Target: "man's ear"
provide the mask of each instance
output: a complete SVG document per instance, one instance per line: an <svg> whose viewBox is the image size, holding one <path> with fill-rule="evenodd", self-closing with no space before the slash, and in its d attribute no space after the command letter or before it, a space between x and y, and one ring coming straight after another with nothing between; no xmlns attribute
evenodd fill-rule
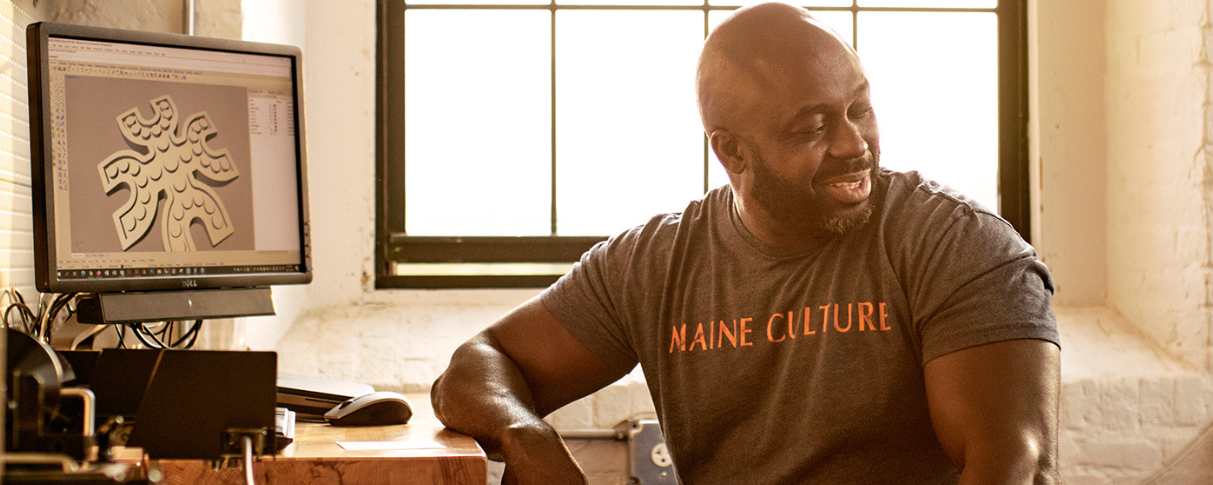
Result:
<svg viewBox="0 0 1213 485"><path fill-rule="evenodd" d="M712 131L708 136L711 147L726 170L734 175L742 173L749 167L743 139L722 128Z"/></svg>

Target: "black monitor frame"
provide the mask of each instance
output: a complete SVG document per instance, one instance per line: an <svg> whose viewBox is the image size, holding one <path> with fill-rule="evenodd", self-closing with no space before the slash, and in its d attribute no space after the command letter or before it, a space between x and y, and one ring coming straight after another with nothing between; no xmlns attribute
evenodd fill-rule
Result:
<svg viewBox="0 0 1213 485"><path fill-rule="evenodd" d="M142 32L41 22L30 25L27 30L32 186L36 288L44 292L108 292L174 290L198 290L228 288L260 287L277 284L305 284L312 280L312 268L307 181L302 55L299 47L180 35ZM48 41L51 37L108 42L121 42L163 47L194 49L285 57L291 60L293 69L296 170L298 192L300 255L297 271L291 272L223 274L172 274L117 278L61 279L57 268L58 242L55 236L52 147L51 102Z"/></svg>

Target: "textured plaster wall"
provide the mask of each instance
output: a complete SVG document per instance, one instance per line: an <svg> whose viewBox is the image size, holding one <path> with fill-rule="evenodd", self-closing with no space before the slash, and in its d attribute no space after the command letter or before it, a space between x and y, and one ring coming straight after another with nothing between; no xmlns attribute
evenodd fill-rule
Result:
<svg viewBox="0 0 1213 485"><path fill-rule="evenodd" d="M194 35L233 39L242 39L242 0L194 0L195 5L194 20Z"/></svg>
<svg viewBox="0 0 1213 485"><path fill-rule="evenodd" d="M1108 301L1133 325L1193 368L1208 368L1210 314L1209 309L1210 226L1206 195L1210 181L1206 155L1209 67L1205 42L1208 35L1209 5L1208 0L1115 0L1107 3L1106 32L1107 72L1105 92L1108 125L1107 172L1107 213Z"/></svg>
<svg viewBox="0 0 1213 485"><path fill-rule="evenodd" d="M1057 282L1056 308L1063 340L1060 463L1066 484L1093 485L1142 483L1174 462L1213 418L1213 391L1208 372L1208 213L1205 180L1209 74L1205 44L1208 38L1208 0L1043 0L1031 2L1032 142L1037 174L1035 243Z"/></svg>
<svg viewBox="0 0 1213 485"><path fill-rule="evenodd" d="M1036 180L1033 242L1042 260L1050 267L1056 290L1054 302L1058 305L1102 305L1106 299L1106 252L1103 235L1106 230L1106 132L1103 81L1106 61L1103 43L1105 0L1056 0L1034 2L1029 40L1031 79L1031 101L1035 109L1031 118L1031 157L1038 175Z"/></svg>
<svg viewBox="0 0 1213 485"><path fill-rule="evenodd" d="M43 0L50 4L51 18L56 22L170 33L186 33L184 22L184 0ZM241 0L195 0L195 35L239 39L241 35Z"/></svg>
<svg viewBox="0 0 1213 485"><path fill-rule="evenodd" d="M243 40L294 45L302 47L306 44L306 9L301 7L296 0L246 0L241 5L243 24Z"/></svg>
<svg viewBox="0 0 1213 485"><path fill-rule="evenodd" d="M49 0L52 21L62 23L139 30L167 33L184 33L183 22L183 2L179 0Z"/></svg>
<svg viewBox="0 0 1213 485"><path fill-rule="evenodd" d="M1193 370L1168 354L1160 345L1143 336L1112 307L1056 307L1063 345L1059 457L1062 476L1067 485L1101 485L1145 483L1152 475L1159 473L1184 456L1185 449L1213 420L1213 387L1206 373Z"/></svg>

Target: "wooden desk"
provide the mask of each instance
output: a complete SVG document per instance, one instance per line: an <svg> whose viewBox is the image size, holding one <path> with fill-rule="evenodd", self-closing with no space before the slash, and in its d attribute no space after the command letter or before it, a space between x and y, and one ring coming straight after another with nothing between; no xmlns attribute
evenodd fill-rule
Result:
<svg viewBox="0 0 1213 485"><path fill-rule="evenodd" d="M257 485L331 484L356 485L366 484L437 485L485 485L487 481L487 462L484 452L472 438L446 429L435 419L428 406L428 397L411 397L416 413L408 425L339 428L317 423L298 423L294 442L279 456L261 458L253 465ZM214 470L205 462L194 460L158 460L158 464L164 476L163 484L244 484L243 472L239 468ZM436 442L441 448L350 451L338 446L338 442L401 442L418 444Z"/></svg>

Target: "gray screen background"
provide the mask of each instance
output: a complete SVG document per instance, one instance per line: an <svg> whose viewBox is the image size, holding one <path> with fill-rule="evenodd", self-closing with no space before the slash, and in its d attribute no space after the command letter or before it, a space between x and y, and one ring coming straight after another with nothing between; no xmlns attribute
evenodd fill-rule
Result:
<svg viewBox="0 0 1213 485"><path fill-rule="evenodd" d="M71 252L123 252L112 214L128 202L130 189L120 188L107 196L97 166L112 154L124 150L142 151L142 147L129 146L119 128L117 117L132 108L138 108L141 118L153 114L151 101L165 95L170 95L178 109L177 119L182 122L193 114L206 111L218 134L206 142L213 152L226 149L240 176L225 185L217 186L203 176L196 178L212 188L226 208L234 232L216 246L212 246L206 232L196 220L190 227L196 250L254 250L254 217L252 207L252 171L250 165L249 115L246 87L206 85L82 76L65 79L65 116L67 135L70 218L72 230ZM153 226L147 235L125 252L162 252L161 221L165 208L162 198Z"/></svg>

